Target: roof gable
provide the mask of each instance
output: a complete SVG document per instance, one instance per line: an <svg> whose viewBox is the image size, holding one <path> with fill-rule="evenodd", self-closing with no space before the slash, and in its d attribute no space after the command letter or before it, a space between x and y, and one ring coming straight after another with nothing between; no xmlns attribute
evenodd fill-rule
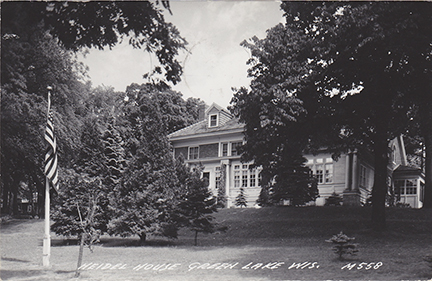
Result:
<svg viewBox="0 0 432 281"><path fill-rule="evenodd" d="M183 138L192 137L197 135L211 133L223 133L224 131L231 132L234 130L239 131L243 131L244 127L244 123L240 123L239 119L234 117L229 111L222 107L214 103L206 109L205 114L204 120L198 122L189 126L174 132L168 135L168 139ZM217 126L210 126L210 116L217 115Z"/></svg>
<svg viewBox="0 0 432 281"><path fill-rule="evenodd" d="M213 104L207 108L205 112L205 115L208 116L209 114L223 112L232 116L229 112L229 111L215 103L211 103Z"/></svg>
<svg viewBox="0 0 432 281"><path fill-rule="evenodd" d="M228 121L222 125L215 127L208 127L207 119L194 124L174 132L168 135L169 140L170 139L183 137L194 136L209 133L215 132L220 132L236 130L244 130L244 124L240 123L238 118L233 118Z"/></svg>
<svg viewBox="0 0 432 281"><path fill-rule="evenodd" d="M389 162L394 165L393 169L400 165L406 166L408 163L403 138L402 136L398 136L389 142L390 156Z"/></svg>

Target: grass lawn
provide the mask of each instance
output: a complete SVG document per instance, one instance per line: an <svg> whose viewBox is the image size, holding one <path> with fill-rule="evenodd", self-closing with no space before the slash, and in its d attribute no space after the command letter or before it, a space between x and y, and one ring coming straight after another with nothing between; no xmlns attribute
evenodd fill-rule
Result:
<svg viewBox="0 0 432 281"><path fill-rule="evenodd" d="M138 247L138 238L125 239L106 237L94 249L93 253L85 249L83 263L85 267L78 280L257 280L427 280L432 278L432 210L396 209L387 209L388 230L380 234L370 230L369 225L371 208L325 207L309 207L303 208L280 207L258 209L222 209L215 216L221 224L229 227L225 233L199 234L198 247L194 246L193 233L186 230L181 231L178 239L172 240L150 237L147 245ZM68 245L61 237L52 236L51 267L47 269L42 267L42 252L43 220L14 220L1 226L1 280L68 280L73 279L78 253L78 245ZM331 249L332 245L324 241L341 231L354 238L360 252L355 256L348 256L346 260L340 261Z"/></svg>

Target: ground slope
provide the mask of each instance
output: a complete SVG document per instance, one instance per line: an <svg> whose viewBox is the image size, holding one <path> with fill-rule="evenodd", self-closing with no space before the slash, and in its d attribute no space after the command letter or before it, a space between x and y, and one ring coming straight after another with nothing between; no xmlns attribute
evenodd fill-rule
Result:
<svg viewBox="0 0 432 281"><path fill-rule="evenodd" d="M424 280L432 278L432 210L394 209L387 209L388 230L382 233L376 233L369 228L370 208L318 207L296 208L286 207L274 207L258 209L221 209L215 216L220 225L226 226L229 230L209 235L200 234L197 248L193 246L193 233L182 229L177 240L169 240L151 237L146 246L138 246L138 238L125 239L105 237L92 253L86 249L84 256L84 269L79 280L233 280L413 280ZM67 280L72 279L77 262L78 246L69 244L60 237L53 236L53 245L51 255L51 268L45 269L41 266L42 254L43 220L14 220L1 226L1 255L0 276L1 280ZM324 241L341 231L357 239L359 254L340 262L331 249L332 245Z"/></svg>

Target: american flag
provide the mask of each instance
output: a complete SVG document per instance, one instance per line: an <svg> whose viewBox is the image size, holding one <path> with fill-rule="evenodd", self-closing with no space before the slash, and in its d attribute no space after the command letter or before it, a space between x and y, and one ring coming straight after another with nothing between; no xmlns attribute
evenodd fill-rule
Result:
<svg viewBox="0 0 432 281"><path fill-rule="evenodd" d="M58 182L57 159L57 149L56 138L54 133L53 118L53 113L51 109L50 93L48 93L48 109L47 124L45 132L45 140L49 143L48 148L45 157L45 167L44 171L47 178L51 183L55 190L58 190Z"/></svg>

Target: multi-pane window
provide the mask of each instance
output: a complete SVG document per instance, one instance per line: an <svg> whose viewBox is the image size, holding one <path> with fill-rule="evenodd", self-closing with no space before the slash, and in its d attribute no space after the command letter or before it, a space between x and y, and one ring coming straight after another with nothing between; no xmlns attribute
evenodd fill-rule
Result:
<svg viewBox="0 0 432 281"><path fill-rule="evenodd" d="M242 187L247 187L248 185L248 165L242 165Z"/></svg>
<svg viewBox="0 0 432 281"><path fill-rule="evenodd" d="M189 147L189 159L198 159L199 155L199 147Z"/></svg>
<svg viewBox="0 0 432 281"><path fill-rule="evenodd" d="M220 154L219 152L220 157L233 156L241 155L239 154L238 148L244 144L241 142L227 142L225 143L220 143Z"/></svg>
<svg viewBox="0 0 432 281"><path fill-rule="evenodd" d="M408 195L417 194L417 180L415 179L409 179L405 180L396 180L394 186L395 184L395 193L398 195Z"/></svg>
<svg viewBox="0 0 432 281"><path fill-rule="evenodd" d="M333 181L333 163L326 163L325 166L325 182L328 183L332 183Z"/></svg>
<svg viewBox="0 0 432 281"><path fill-rule="evenodd" d="M323 169L324 165L322 164L317 164L315 167L315 173L318 183L323 183L324 181L324 173Z"/></svg>
<svg viewBox="0 0 432 281"><path fill-rule="evenodd" d="M417 194L417 188L415 187L406 187L406 194Z"/></svg>
<svg viewBox="0 0 432 281"><path fill-rule="evenodd" d="M240 187L240 165L235 165L234 168L234 187Z"/></svg>
<svg viewBox="0 0 432 281"><path fill-rule="evenodd" d="M228 143L222 143L222 156L228 156Z"/></svg>
<svg viewBox="0 0 432 281"><path fill-rule="evenodd" d="M221 186L221 168L222 167L218 166L216 167L215 168L215 186L218 190Z"/></svg>
<svg viewBox="0 0 432 281"><path fill-rule="evenodd" d="M242 144L242 142L234 142L236 143L232 143L231 146L231 154L232 156L239 155L240 155L238 151L237 152L237 148L241 146Z"/></svg>
<svg viewBox="0 0 432 281"><path fill-rule="evenodd" d="M212 127L218 126L217 125L217 116L215 113L214 115L210 115L210 119L209 123L210 122L209 126Z"/></svg>
<svg viewBox="0 0 432 281"><path fill-rule="evenodd" d="M325 158L309 159L306 165L308 167L311 169L311 173L315 175L319 184L328 183L332 183L333 181L334 167L332 158L328 157L330 158Z"/></svg>
<svg viewBox="0 0 432 281"><path fill-rule="evenodd" d="M405 194L417 194L417 180L413 179L415 180L406 180L406 190Z"/></svg>
<svg viewBox="0 0 432 281"><path fill-rule="evenodd" d="M250 187L255 187L256 185L256 170L254 167L250 172Z"/></svg>
<svg viewBox="0 0 432 281"><path fill-rule="evenodd" d="M261 169L256 167L252 168L247 164L244 164L240 165L234 165L234 187L244 187L242 188L251 187L257 187L261 185L262 178L261 175Z"/></svg>

